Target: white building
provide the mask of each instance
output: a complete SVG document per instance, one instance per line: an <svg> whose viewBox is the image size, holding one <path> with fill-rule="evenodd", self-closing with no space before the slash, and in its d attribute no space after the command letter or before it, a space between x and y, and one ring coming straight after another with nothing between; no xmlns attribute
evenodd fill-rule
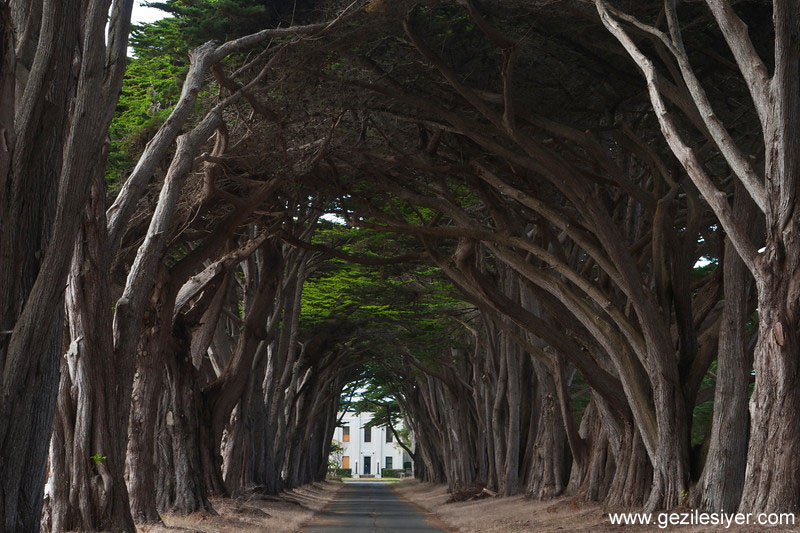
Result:
<svg viewBox="0 0 800 533"><path fill-rule="evenodd" d="M341 461L341 468L351 468L353 478L364 477L381 477L381 470L385 468L401 470L405 462L412 461L404 449L398 444L391 430L387 427L383 426L366 429L363 427L372 419L372 414L367 412L359 414L347 412L342 419L341 427L335 428L333 439L342 443L344 449ZM403 427L401 423L394 428L399 431Z"/></svg>

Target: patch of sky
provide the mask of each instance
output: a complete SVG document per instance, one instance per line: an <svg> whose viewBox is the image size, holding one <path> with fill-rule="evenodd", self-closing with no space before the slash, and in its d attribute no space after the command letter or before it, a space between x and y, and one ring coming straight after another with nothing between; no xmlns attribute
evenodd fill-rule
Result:
<svg viewBox="0 0 800 533"><path fill-rule="evenodd" d="M132 14L132 24L139 24L153 22L166 16L165 12L156 8L147 6L147 2L143 0L139 0L134 3Z"/></svg>
<svg viewBox="0 0 800 533"><path fill-rule="evenodd" d="M694 265L694 268L697 268L704 267L714 262L715 261L705 256L701 256Z"/></svg>
<svg viewBox="0 0 800 533"><path fill-rule="evenodd" d="M341 225L346 225L345 219L335 213L324 213L320 218L326 221Z"/></svg>

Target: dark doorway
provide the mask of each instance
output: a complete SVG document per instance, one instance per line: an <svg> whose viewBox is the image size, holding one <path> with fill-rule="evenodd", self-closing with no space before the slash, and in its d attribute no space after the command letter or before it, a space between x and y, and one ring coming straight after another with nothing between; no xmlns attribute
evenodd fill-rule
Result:
<svg viewBox="0 0 800 533"><path fill-rule="evenodd" d="M370 475L371 473L371 457L369 456L365 456L364 459L364 475Z"/></svg>

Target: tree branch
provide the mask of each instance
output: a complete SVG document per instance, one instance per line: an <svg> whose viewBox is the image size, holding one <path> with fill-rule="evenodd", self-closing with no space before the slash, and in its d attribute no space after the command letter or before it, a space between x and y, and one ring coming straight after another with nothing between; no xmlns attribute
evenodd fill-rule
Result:
<svg viewBox="0 0 800 533"><path fill-rule="evenodd" d="M755 248L750 242L745 231L739 225L732 211L725 194L715 186L703 168L693 150L683 141L677 128L669 114L658 88L657 73L653 63L641 52L618 22L612 17L604 0L594 0L605 27L614 35L628 52L642 71L647 81L648 92L663 134L672 151L681 163L720 221L743 260L752 273L756 272L758 255Z"/></svg>
<svg viewBox="0 0 800 533"><path fill-rule="evenodd" d="M683 80L695 106L699 112L706 130L734 173L744 186L762 212L766 211L766 194L761 179L738 148L732 137L715 113L705 91L691 66L683 43L675 9L674 0L667 0L667 18L672 38L656 28L642 23L635 18L605 5L604 0L597 0L598 7L602 4L607 13L613 13L616 17L629 23L640 30L658 39L677 60ZM654 77L653 84L658 85L658 78ZM630 53L630 47L623 44ZM648 80L648 86L652 83ZM651 65L655 72L655 67ZM644 69L640 63L640 68Z"/></svg>

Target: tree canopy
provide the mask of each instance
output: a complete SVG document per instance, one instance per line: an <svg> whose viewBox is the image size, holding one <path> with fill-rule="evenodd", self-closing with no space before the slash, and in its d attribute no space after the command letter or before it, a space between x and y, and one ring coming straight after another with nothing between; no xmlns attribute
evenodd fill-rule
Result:
<svg viewBox="0 0 800 533"><path fill-rule="evenodd" d="M622 2L610 0L359 1L171 0L150 3L168 16L130 29L131 0L85 0L75 13L55 1L0 2L0 93L0 366L0 521L7 530L36 530L40 523L51 530L133 529L135 523L159 522L161 512L211 511L210 494L235 496L252 489L271 494L324 477L339 408L374 411L374 425L404 421L413 436L414 475L424 480L544 499L567 494L614 507L736 509L745 512L796 512L800 506L800 390L795 386L800 365L800 251L797 177L800 163L800 5L792 0Z"/></svg>

